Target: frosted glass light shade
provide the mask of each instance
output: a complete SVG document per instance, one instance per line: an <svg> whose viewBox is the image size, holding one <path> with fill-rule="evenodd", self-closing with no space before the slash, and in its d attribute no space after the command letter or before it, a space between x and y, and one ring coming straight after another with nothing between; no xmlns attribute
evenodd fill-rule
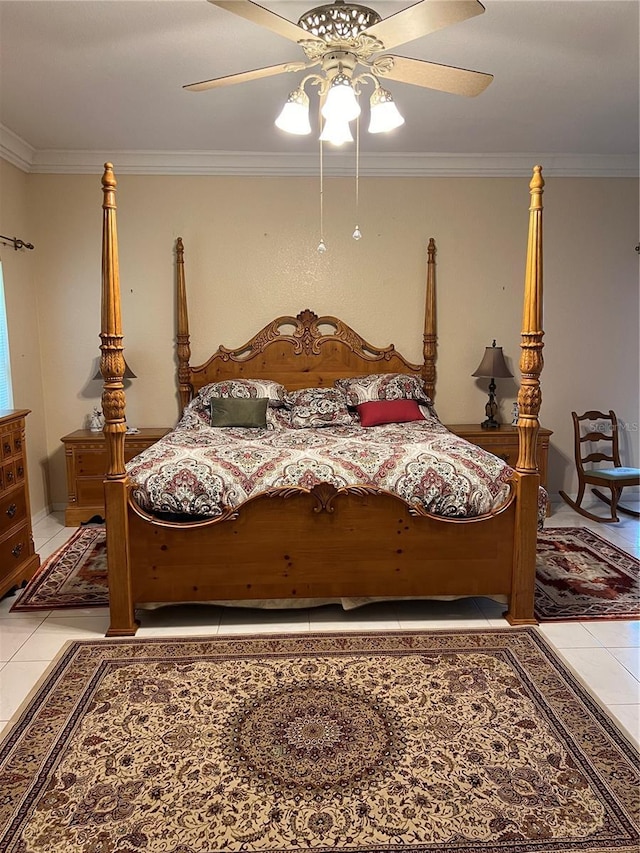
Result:
<svg viewBox="0 0 640 853"><path fill-rule="evenodd" d="M333 78L323 106L321 111L324 118L328 121L348 122L360 116L361 109L350 80L345 74L339 73Z"/></svg>
<svg viewBox="0 0 640 853"><path fill-rule="evenodd" d="M288 98L281 112L275 121L277 127L286 132L297 135L305 135L311 133L311 126L309 120L309 96L301 89L297 89L289 94Z"/></svg>
<svg viewBox="0 0 640 853"><path fill-rule="evenodd" d="M394 102L392 95L385 89L380 87L375 90L370 99L370 123L368 129L369 133L378 133L390 131L403 124L405 120L398 110Z"/></svg>
<svg viewBox="0 0 640 853"><path fill-rule="evenodd" d="M353 138L349 124L345 121L327 120L320 136L320 140L331 143L336 146L340 146L346 142L353 142Z"/></svg>

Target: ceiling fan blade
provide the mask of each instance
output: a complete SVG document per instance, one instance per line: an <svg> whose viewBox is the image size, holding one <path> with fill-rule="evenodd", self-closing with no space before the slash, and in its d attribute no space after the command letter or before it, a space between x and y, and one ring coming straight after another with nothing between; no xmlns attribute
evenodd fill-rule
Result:
<svg viewBox="0 0 640 853"><path fill-rule="evenodd" d="M213 4L268 29L289 40L297 43L302 40L310 39L310 34L292 22L261 6L251 0L207 0Z"/></svg>
<svg viewBox="0 0 640 853"><path fill-rule="evenodd" d="M477 0L421 0L415 4L388 17L364 31L368 35L375 37L383 43L387 50L421 37L437 30L481 14L485 11L484 6Z"/></svg>
<svg viewBox="0 0 640 853"><path fill-rule="evenodd" d="M304 68L304 63L300 63L290 62L261 68L190 84L183 86L184 89L197 92L209 89L242 83L261 78L275 75L293 70L297 70L297 66Z"/></svg>
<svg viewBox="0 0 640 853"><path fill-rule="evenodd" d="M481 93L493 81L493 75L486 73L433 63L426 61L396 56L384 55L384 59L393 58L393 66L380 75L380 80L389 79L459 95L473 97Z"/></svg>

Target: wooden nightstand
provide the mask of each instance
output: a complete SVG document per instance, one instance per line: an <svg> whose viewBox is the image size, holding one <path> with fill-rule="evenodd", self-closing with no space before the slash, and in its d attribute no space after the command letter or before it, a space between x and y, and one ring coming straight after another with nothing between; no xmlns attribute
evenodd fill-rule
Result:
<svg viewBox="0 0 640 853"><path fill-rule="evenodd" d="M481 428L479 424L446 424L447 428L452 432L492 453L507 462L510 466L516 467L518 452L518 434L517 427L509 425L501 425L496 429L489 430ZM546 487L548 459L549 441L552 431L541 427L538 432L537 445L537 461L542 485Z"/></svg>
<svg viewBox="0 0 640 853"><path fill-rule="evenodd" d="M67 478L68 502L65 511L65 526L76 526L96 515L104 516L104 495L103 482L107 463L104 433L87 430L77 430L61 438L65 448ZM130 460L169 432L169 428L141 428L138 433L126 434L125 439L125 462Z"/></svg>
<svg viewBox="0 0 640 853"><path fill-rule="evenodd" d="M40 564L40 560L34 549L27 472L25 430L25 419L30 410L0 410L0 597L12 589L21 585L31 578Z"/></svg>

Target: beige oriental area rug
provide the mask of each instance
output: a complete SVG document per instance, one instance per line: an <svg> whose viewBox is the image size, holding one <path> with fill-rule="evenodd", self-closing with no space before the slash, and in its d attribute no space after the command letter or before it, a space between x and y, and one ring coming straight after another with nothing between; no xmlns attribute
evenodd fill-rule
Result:
<svg viewBox="0 0 640 853"><path fill-rule="evenodd" d="M0 851L7 853L217 853L224 851L388 853L392 851L467 853L637 853L640 840L639 755L534 628L435 632L337 633L241 637L107 640L69 643L34 692L0 746Z"/></svg>

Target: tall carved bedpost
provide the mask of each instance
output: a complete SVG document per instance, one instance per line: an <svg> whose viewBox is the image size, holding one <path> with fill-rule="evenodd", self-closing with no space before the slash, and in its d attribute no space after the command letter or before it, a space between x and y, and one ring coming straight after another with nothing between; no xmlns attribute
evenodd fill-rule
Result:
<svg viewBox="0 0 640 853"><path fill-rule="evenodd" d="M433 400L435 395L437 339L436 297L435 278L435 260L436 248L434 238L430 238L427 250L427 271L425 317L423 344L423 376L429 397Z"/></svg>
<svg viewBox="0 0 640 853"><path fill-rule="evenodd" d="M107 469L104 484L110 608L110 625L107 636L132 635L136 630L130 580L127 503L128 482L125 468L124 447L126 429L125 414L125 398L123 378L125 370L122 341L121 306L116 215L116 181L111 163L106 163L102 180L103 196L101 340L101 357L100 366L103 382L102 406L105 419L104 431L107 455Z"/></svg>
<svg viewBox="0 0 640 853"><path fill-rule="evenodd" d="M519 439L519 453L516 468L519 475L517 486L517 511L514 562L514 588L519 592L512 597L507 618L512 624L535 623L534 607L537 533L537 512L540 477L538 472L536 446L539 427L538 417L541 404L540 377L543 366L542 352L543 289L542 200L544 184L541 166L535 166L529 187L530 191L529 223L525 279L520 368L522 376L518 397L519 411L518 429Z"/></svg>
<svg viewBox="0 0 640 853"><path fill-rule="evenodd" d="M182 238L178 236L176 246L177 286L177 332L176 341L177 347L179 391L181 414L191 398L192 392L191 377L189 364L191 352L190 345L184 264L184 248Z"/></svg>
<svg viewBox="0 0 640 853"><path fill-rule="evenodd" d="M103 196L102 279L101 328L101 355L100 368L103 380L102 408L105 419L104 430L107 455L107 470L106 475L108 479L119 479L125 473L124 450L124 437L126 432L125 411L125 397L123 380L125 369L122 340L121 312L115 194L117 184L111 163L106 163L102 180Z"/></svg>
<svg viewBox="0 0 640 853"><path fill-rule="evenodd" d="M535 166L530 188L529 226L521 348L520 367L522 378L518 395L519 415L518 425L519 441L519 454L516 468L521 473L537 472L536 446L539 427L538 416L541 404L540 377L543 367L543 339L542 321L543 311L542 195L544 186L541 166Z"/></svg>

